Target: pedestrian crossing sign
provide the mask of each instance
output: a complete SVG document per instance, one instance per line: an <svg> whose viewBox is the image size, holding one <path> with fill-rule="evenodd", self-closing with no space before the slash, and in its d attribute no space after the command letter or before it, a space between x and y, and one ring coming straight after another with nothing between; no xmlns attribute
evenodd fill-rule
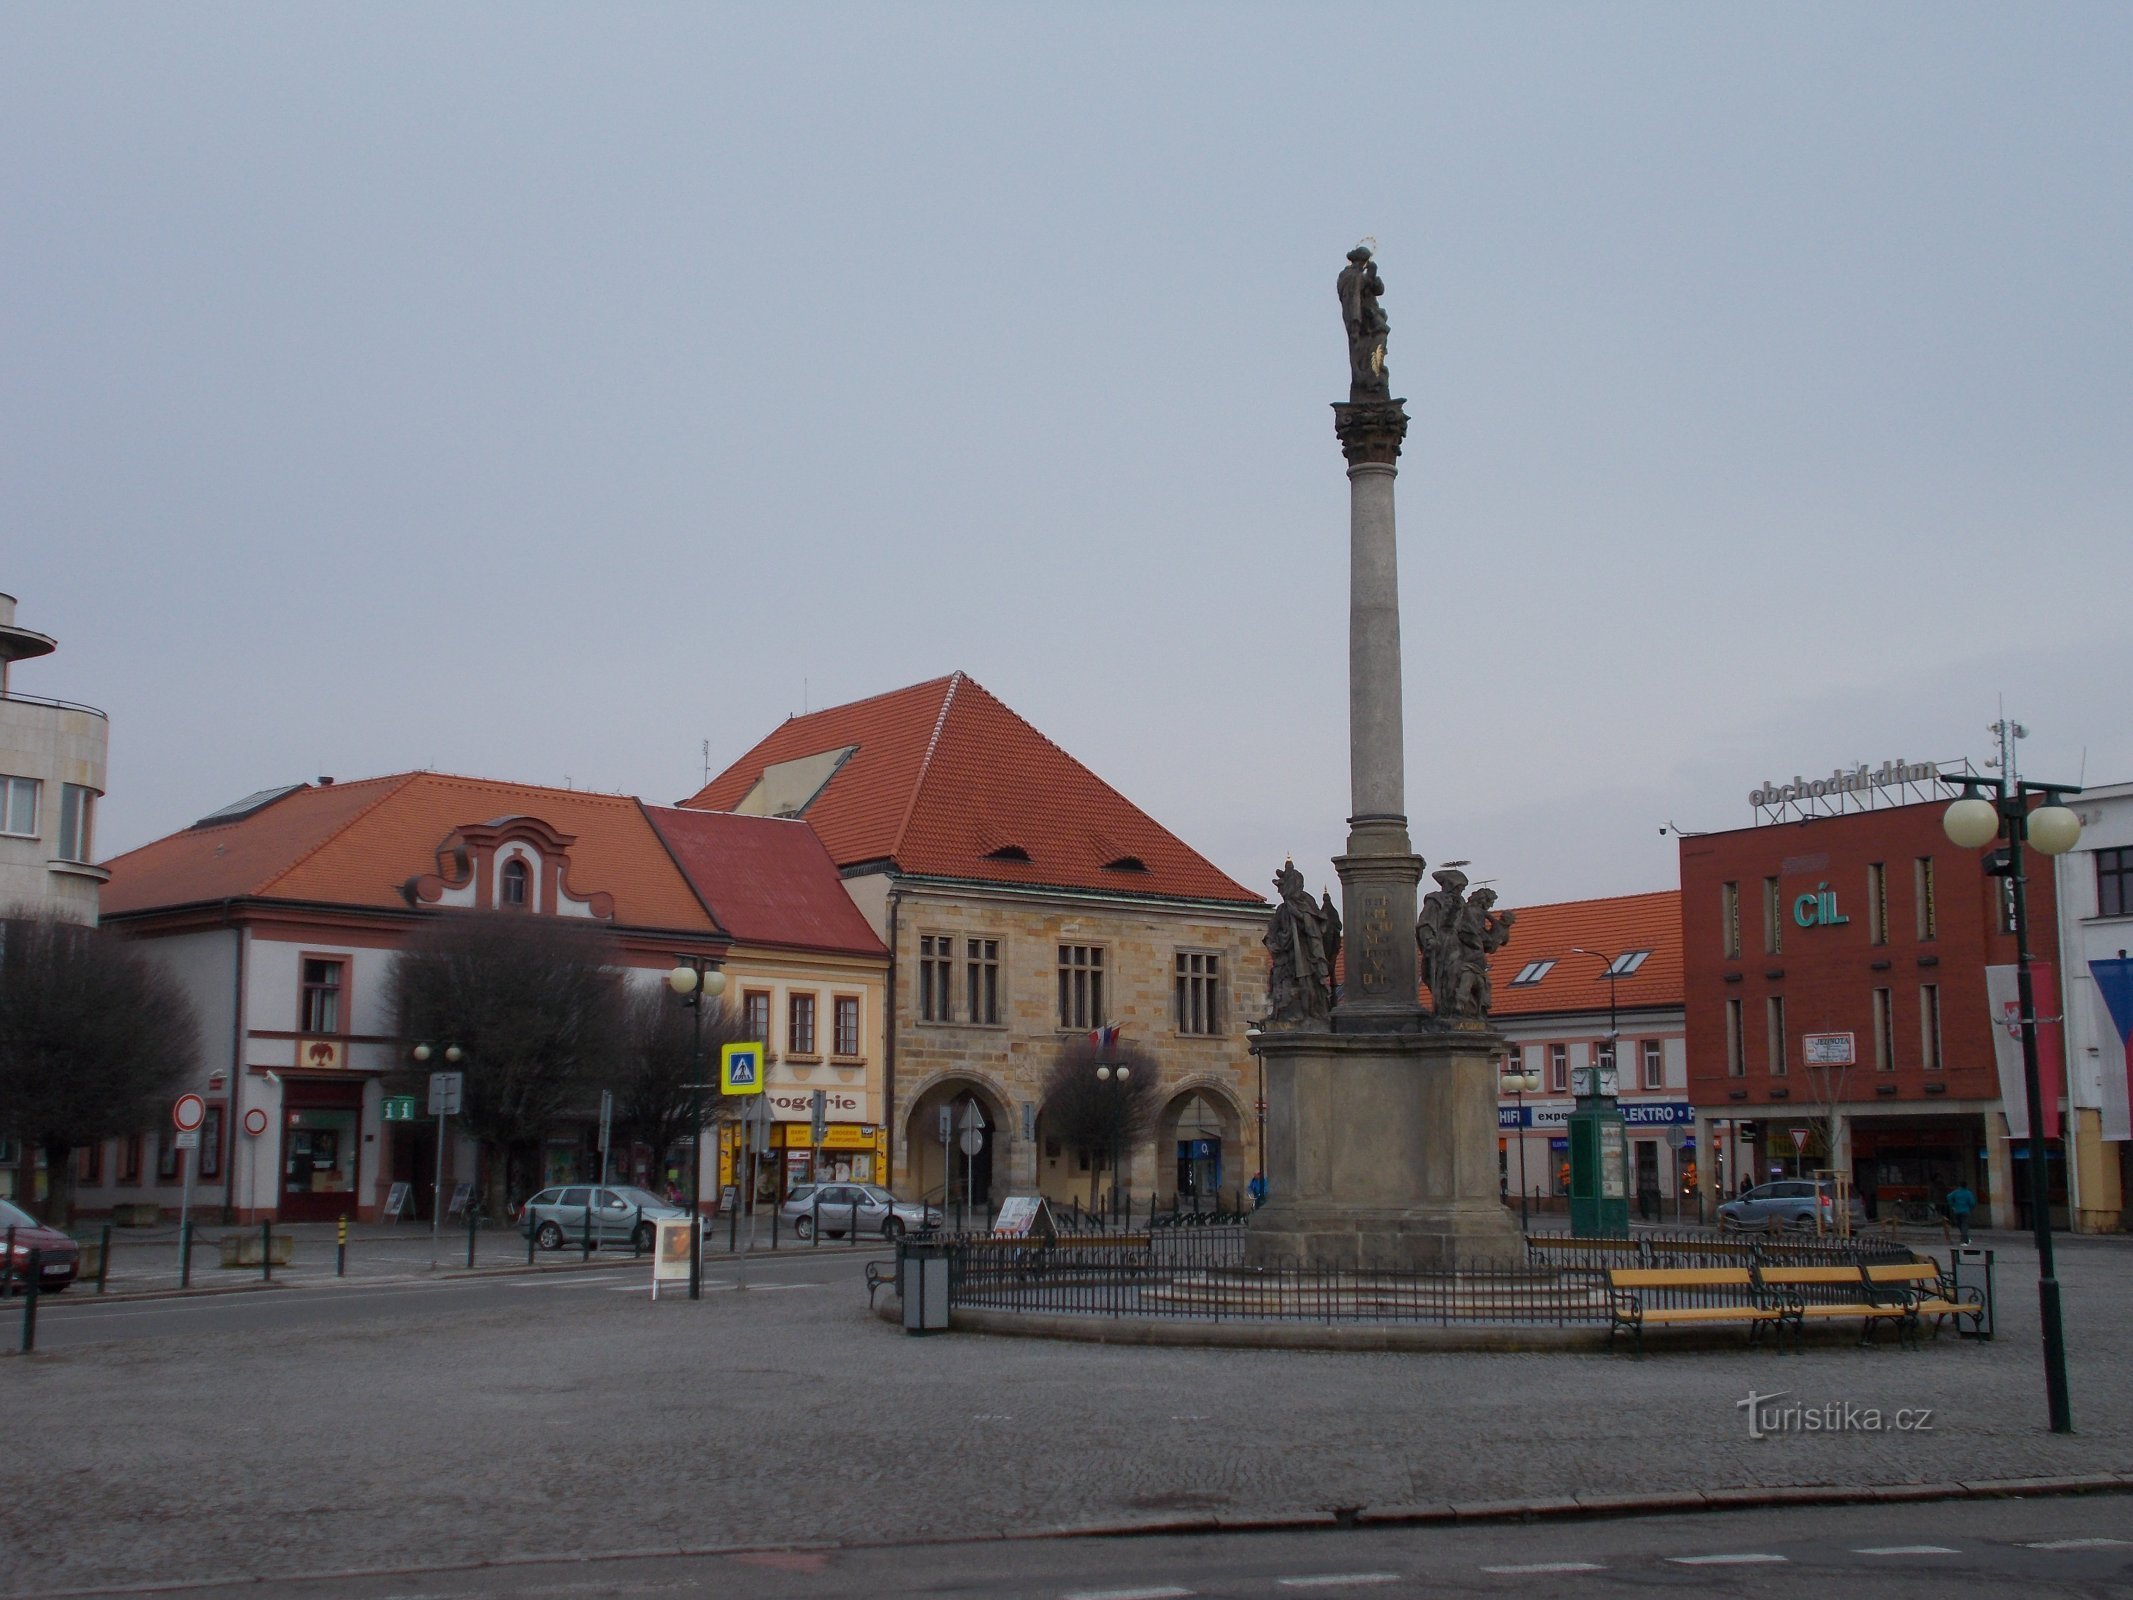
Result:
<svg viewBox="0 0 2133 1600"><path fill-rule="evenodd" d="M725 1095L757 1095L764 1091L763 1070L764 1046L759 1042L723 1044L720 1053L720 1090Z"/></svg>

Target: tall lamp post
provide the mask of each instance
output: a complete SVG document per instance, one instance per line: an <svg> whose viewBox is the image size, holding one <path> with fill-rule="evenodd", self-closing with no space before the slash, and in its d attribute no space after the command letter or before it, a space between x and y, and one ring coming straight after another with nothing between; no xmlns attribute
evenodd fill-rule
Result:
<svg viewBox="0 0 2133 1600"><path fill-rule="evenodd" d="M1605 976L1609 984L1609 1022L1607 1038L1607 1065L1616 1068L1619 1076L1617 1059L1617 992L1616 987L1620 957L1584 947L1572 947L1572 952L1590 955L1606 963Z"/></svg>
<svg viewBox="0 0 2133 1600"><path fill-rule="evenodd" d="M1526 1125L1524 1095L1540 1088L1541 1080L1536 1072L1522 1070L1502 1075L1501 1087L1513 1095L1517 1106L1518 1118L1517 1134L1519 1149L1520 1202L1520 1228L1522 1234L1528 1231L1528 1197L1526 1159Z"/></svg>
<svg viewBox="0 0 2133 1600"><path fill-rule="evenodd" d="M700 1184L703 1161L703 1016L705 1000L717 1003L726 986L726 975L703 956L679 956L666 982L692 1012L692 1140L689 1189L691 1232L689 1298L701 1298L702 1259L702 1222L700 1206Z"/></svg>
<svg viewBox="0 0 2133 1600"><path fill-rule="evenodd" d="M2049 1216L2044 1123L2027 923L2023 847L2025 843L2052 857L2070 850L2080 837L2080 819L2059 801L2079 791L2079 786L2036 784L2018 778L2011 757L2011 737L2021 736L2010 723L1993 731L2002 732L2001 776L1947 775L1943 781L1962 785L1965 793L1949 806L1943 818L1946 835L1959 847L1978 850L1999 837L2006 845L1986 858L1986 874L2008 879L2017 954L2017 994L2027 1112L2030 1201L2039 1266L2039 1293L2050 1431L2072 1432L2059 1289L2056 1279ZM2032 810L2029 801L2040 796L2045 803Z"/></svg>
<svg viewBox="0 0 2133 1600"><path fill-rule="evenodd" d="M1130 1068L1123 1064L1115 1066L1101 1064L1096 1067L1096 1075L1100 1083L1115 1083L1117 1098L1113 1121L1112 1162L1112 1215L1115 1220L1118 1211L1119 1187L1127 1087L1130 1076Z"/></svg>

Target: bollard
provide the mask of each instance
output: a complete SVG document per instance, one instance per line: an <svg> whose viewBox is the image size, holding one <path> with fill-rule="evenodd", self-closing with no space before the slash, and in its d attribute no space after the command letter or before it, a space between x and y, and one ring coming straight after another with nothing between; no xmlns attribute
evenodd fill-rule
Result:
<svg viewBox="0 0 2133 1600"><path fill-rule="evenodd" d="M29 1252L28 1275L24 1292L24 1306L21 1349L26 1353L34 1350L37 1309L42 1269L42 1249L33 1249Z"/></svg>
<svg viewBox="0 0 2133 1600"><path fill-rule="evenodd" d="M338 1219L337 1232L337 1250L336 1277L345 1277L348 1234L348 1218L344 1215Z"/></svg>
<svg viewBox="0 0 2133 1600"><path fill-rule="evenodd" d="M782 1212L782 1206L773 1206L772 1248L774 1253L779 1249L780 1237L780 1224Z"/></svg>
<svg viewBox="0 0 2133 1600"><path fill-rule="evenodd" d="M181 1225L179 1246L180 1250L180 1284L181 1290L190 1288L191 1239L192 1222L189 1220Z"/></svg>
<svg viewBox="0 0 2133 1600"><path fill-rule="evenodd" d="M102 1294L106 1292L110 1262L113 1230L112 1225L108 1222L102 1227L97 1280L97 1293Z"/></svg>
<svg viewBox="0 0 2133 1600"><path fill-rule="evenodd" d="M11 1292L14 1276L14 1267L16 1227L12 1224L6 1229L5 1242L4 1261L0 1261L0 1298Z"/></svg>
<svg viewBox="0 0 2133 1600"><path fill-rule="evenodd" d="M522 1212L527 1240L527 1266L532 1267L536 1261L536 1242L537 1224L534 1218L529 1214Z"/></svg>
<svg viewBox="0 0 2133 1600"><path fill-rule="evenodd" d="M812 1199L811 1238L811 1246L819 1247L821 1235L820 1210L820 1189L818 1185Z"/></svg>
<svg viewBox="0 0 2133 1600"><path fill-rule="evenodd" d="M272 1269L272 1219L262 1220L262 1261L263 1281L271 1281Z"/></svg>
<svg viewBox="0 0 2133 1600"><path fill-rule="evenodd" d="M589 1193L588 1202L584 1210L581 1233L581 1262L589 1261L593 1246L592 1233L592 1225L593 1207Z"/></svg>
<svg viewBox="0 0 2133 1600"><path fill-rule="evenodd" d="M737 1201L729 1213L729 1253L737 1252L737 1226L740 1207Z"/></svg>
<svg viewBox="0 0 2133 1600"><path fill-rule="evenodd" d="M637 1207L636 1223L632 1231L632 1249L633 1257L641 1257L644 1252L644 1216L642 1204Z"/></svg>
<svg viewBox="0 0 2133 1600"><path fill-rule="evenodd" d="M848 1242L856 1245L859 1239L859 1202L856 1189L852 1203L848 1237Z"/></svg>
<svg viewBox="0 0 2133 1600"><path fill-rule="evenodd" d="M470 1272L475 1267L476 1249L476 1235L477 1213L474 1207L470 1205L467 1210L467 1268Z"/></svg>

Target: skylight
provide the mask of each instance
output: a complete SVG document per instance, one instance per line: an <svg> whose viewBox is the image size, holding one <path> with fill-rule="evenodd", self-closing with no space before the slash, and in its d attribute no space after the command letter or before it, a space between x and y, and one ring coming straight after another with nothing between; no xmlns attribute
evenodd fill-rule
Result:
<svg viewBox="0 0 2133 1600"><path fill-rule="evenodd" d="M1538 984L1552 969L1557 963L1553 958L1530 962L1511 980L1513 986Z"/></svg>
<svg viewBox="0 0 2133 1600"><path fill-rule="evenodd" d="M1635 973L1652 952L1648 950L1632 950L1624 952L1616 958L1603 975L1618 978Z"/></svg>
<svg viewBox="0 0 2133 1600"><path fill-rule="evenodd" d="M197 820L192 826L199 827L235 821L262 809L277 800L306 787L300 783L256 791Z"/></svg>

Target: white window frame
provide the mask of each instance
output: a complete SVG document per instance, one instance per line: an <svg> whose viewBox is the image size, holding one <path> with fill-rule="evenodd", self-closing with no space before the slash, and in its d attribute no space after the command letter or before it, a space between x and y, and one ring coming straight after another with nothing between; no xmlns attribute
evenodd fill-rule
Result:
<svg viewBox="0 0 2133 1600"><path fill-rule="evenodd" d="M16 837L35 838L39 836L38 824L41 807L41 782L37 779L13 775L0 775L0 834ZM22 796L27 796L28 818L26 826L17 826L17 810Z"/></svg>

